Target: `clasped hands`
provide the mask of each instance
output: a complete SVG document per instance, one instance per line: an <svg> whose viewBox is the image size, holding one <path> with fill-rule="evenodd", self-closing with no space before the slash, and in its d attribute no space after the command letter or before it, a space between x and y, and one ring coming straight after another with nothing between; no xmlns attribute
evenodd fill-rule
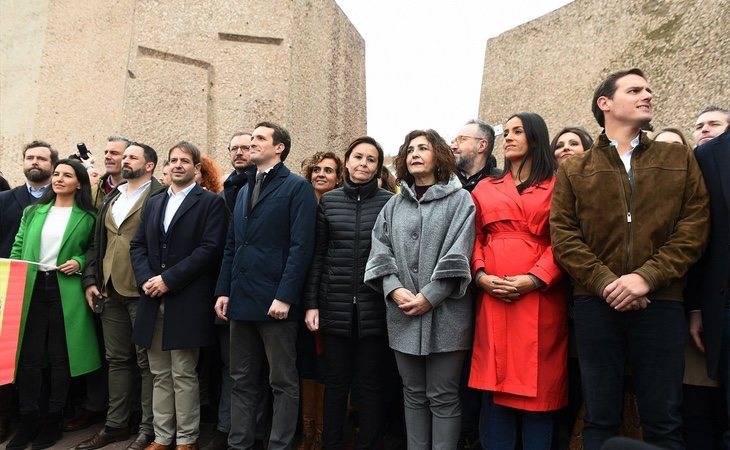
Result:
<svg viewBox="0 0 730 450"><path fill-rule="evenodd" d="M477 279L477 285L491 296L508 303L518 299L522 296L538 288L537 287L530 276L524 275L506 276L502 278L494 275L484 274Z"/></svg>
<svg viewBox="0 0 730 450"><path fill-rule="evenodd" d="M156 276L152 277L145 282L142 287L144 294L149 297L154 298L163 296L165 293L169 292L169 289L163 280L161 274Z"/></svg>
<svg viewBox="0 0 730 450"><path fill-rule="evenodd" d="M267 315L273 318L273 319L282 320L286 319L291 306L290 304L274 298L267 313ZM230 300L228 296L219 296L214 307L217 316L224 321L228 321L227 312L229 301Z"/></svg>
<svg viewBox="0 0 730 450"><path fill-rule="evenodd" d="M418 316L424 314L432 309L432 305L422 293L414 294L408 289L402 287L396 289L391 292L390 296L392 299L403 313L408 316Z"/></svg>
<svg viewBox="0 0 730 450"><path fill-rule="evenodd" d="M621 276L605 287L602 296L609 305L617 311L621 312L644 309L652 302L646 296L651 288L644 278L635 273L631 273Z"/></svg>

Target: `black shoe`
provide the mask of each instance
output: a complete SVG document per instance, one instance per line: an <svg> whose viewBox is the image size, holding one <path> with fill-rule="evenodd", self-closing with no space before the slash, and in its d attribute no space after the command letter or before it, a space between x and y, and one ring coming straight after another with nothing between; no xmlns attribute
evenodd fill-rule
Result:
<svg viewBox="0 0 730 450"><path fill-rule="evenodd" d="M202 446L202 450L226 450L228 447L228 434L220 431L216 429L213 436L203 448Z"/></svg>
<svg viewBox="0 0 730 450"><path fill-rule="evenodd" d="M24 450L27 446L37 435L39 431L38 418L38 412L21 415L20 420L20 425L16 433L7 446L5 450Z"/></svg>
<svg viewBox="0 0 730 450"><path fill-rule="evenodd" d="M61 439L63 430L63 416L61 411L49 414L41 420L40 430L38 434L31 444L31 450L39 450L51 447L56 444L57 441Z"/></svg>
<svg viewBox="0 0 730 450"><path fill-rule="evenodd" d="M129 438L128 427L121 428L103 427L99 432L92 437L80 443L76 446L76 450L93 450L101 448L115 442L124 441Z"/></svg>

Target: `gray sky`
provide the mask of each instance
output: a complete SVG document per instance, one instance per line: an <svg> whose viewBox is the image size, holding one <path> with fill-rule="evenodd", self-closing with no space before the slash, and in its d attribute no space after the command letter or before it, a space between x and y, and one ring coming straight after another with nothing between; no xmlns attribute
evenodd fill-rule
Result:
<svg viewBox="0 0 730 450"><path fill-rule="evenodd" d="M387 154L395 154L407 133L413 129L433 128L450 141L464 122L477 117L486 44L487 39L498 35L518 25L543 15L570 2L566 0L451 0L335 0L363 37L366 44L366 69L368 133L382 144Z"/></svg>

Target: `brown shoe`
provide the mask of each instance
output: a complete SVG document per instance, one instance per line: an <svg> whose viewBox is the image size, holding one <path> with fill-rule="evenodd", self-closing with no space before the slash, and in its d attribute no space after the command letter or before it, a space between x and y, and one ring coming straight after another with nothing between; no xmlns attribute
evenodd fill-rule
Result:
<svg viewBox="0 0 730 450"><path fill-rule="evenodd" d="M165 445L157 443L153 441L153 442L146 447L145 450L172 450L173 446L171 445Z"/></svg>
<svg viewBox="0 0 730 450"><path fill-rule="evenodd" d="M120 429L114 428L110 428L110 431L107 431L107 427L103 427L98 433L91 438L80 443L76 446L76 450L92 450L100 448L112 443L126 440L129 436L127 428Z"/></svg>
<svg viewBox="0 0 730 450"><path fill-rule="evenodd" d="M175 450L199 450L198 444L196 443L192 443L194 444L177 444Z"/></svg>
<svg viewBox="0 0 730 450"><path fill-rule="evenodd" d="M94 424L103 422L106 417L106 411L101 411L95 412L84 409L80 409L79 414L65 423L63 427L63 432L71 432L84 429Z"/></svg>
<svg viewBox="0 0 730 450"><path fill-rule="evenodd" d="M154 436L150 435L140 432L133 442L131 442L127 448L127 450L144 450L154 441Z"/></svg>

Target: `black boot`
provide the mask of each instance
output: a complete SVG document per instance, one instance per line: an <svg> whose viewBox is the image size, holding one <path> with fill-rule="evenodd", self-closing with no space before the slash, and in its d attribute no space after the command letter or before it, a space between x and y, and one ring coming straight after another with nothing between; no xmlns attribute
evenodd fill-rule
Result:
<svg viewBox="0 0 730 450"><path fill-rule="evenodd" d="M39 450L51 447L62 437L63 423L63 415L60 411L58 412L50 413L41 420L41 426L37 436L32 442L31 449L34 450Z"/></svg>
<svg viewBox="0 0 730 450"><path fill-rule="evenodd" d="M8 450L24 450L30 442L37 436L39 430L38 419L38 415L37 411L32 413L24 414L20 416L20 425L14 436L8 444L6 448Z"/></svg>

